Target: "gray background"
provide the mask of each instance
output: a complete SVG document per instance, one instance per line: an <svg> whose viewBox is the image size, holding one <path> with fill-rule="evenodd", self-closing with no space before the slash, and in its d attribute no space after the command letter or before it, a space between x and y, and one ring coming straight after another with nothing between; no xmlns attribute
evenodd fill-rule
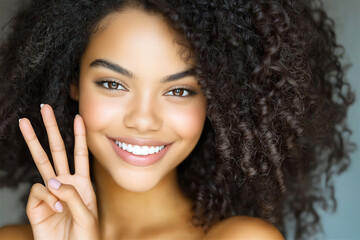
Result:
<svg viewBox="0 0 360 240"><path fill-rule="evenodd" d="M348 116L348 121L349 127L353 130L352 141L358 144L358 150L351 155L352 163L349 169L343 174L335 178L335 184L336 196L338 200L338 207L336 213L328 213L320 210L320 214L324 225L324 234L319 234L318 238L328 240L332 239L345 240L350 240L360 239L360 182L359 178L360 172L360 166L359 162L360 156L360 102L359 104L360 94L359 82L360 76L360 0L324 0L324 5L329 15L335 19L336 25L336 31L338 42L344 46L346 50L345 57L342 64L352 63L352 66L346 74L358 98L356 102L350 109ZM0 226L19 223L21 215L25 213L25 207L19 201L19 195L26 189L25 184L18 189L4 189L0 190ZM0 0L0 40L5 36L8 30L5 26L15 11L15 7L26 2L25 0Z"/></svg>

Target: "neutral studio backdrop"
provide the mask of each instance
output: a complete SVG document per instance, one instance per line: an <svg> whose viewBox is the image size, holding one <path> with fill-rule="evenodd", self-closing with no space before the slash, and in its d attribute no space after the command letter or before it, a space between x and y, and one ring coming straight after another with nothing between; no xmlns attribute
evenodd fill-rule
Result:
<svg viewBox="0 0 360 240"><path fill-rule="evenodd" d="M360 85L360 16L360 0L323 0L324 6L328 13L336 21L336 32L338 42L344 46L346 51L342 64L347 64L351 63L352 67L346 72L346 76L357 96L356 102L350 109L348 115L348 121L349 126L353 131L351 138L352 142L356 142L358 146L357 150L351 154L351 158L352 162L350 167L344 174L335 177L335 187L338 204L336 213L327 213L320 211L324 227L324 233L317 236L318 239L331 240L360 240L360 163ZM25 214L25 207L19 202L19 197L25 190L27 186L21 186L17 189L0 189L0 226L11 224L21 223L20 217ZM8 31L6 24L11 18L16 11L16 6L23 4L28 0L0 0L0 40L3 39Z"/></svg>

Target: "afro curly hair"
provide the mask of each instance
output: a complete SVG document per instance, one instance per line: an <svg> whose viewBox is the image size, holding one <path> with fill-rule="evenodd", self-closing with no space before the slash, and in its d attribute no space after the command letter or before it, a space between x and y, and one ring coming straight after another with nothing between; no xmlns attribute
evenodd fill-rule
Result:
<svg viewBox="0 0 360 240"><path fill-rule="evenodd" d="M80 59L92 34L99 30L99 22L110 13L121 10L130 5L164 16L168 23L182 37L177 40L186 49L191 49L188 57L196 60L194 72L208 101L207 117L203 133L195 149L178 168L178 180L183 193L193 201L193 223L207 230L217 221L236 215L244 215L260 217L275 225L286 235L286 218L294 219L296 224L295 239L305 239L321 225L315 206L335 201L331 179L333 174L345 170L349 163L348 150L345 143L344 133L348 131L344 121L348 107L353 103L354 97L344 78L343 69L339 61L341 54L336 54L336 50L342 48L336 42L333 23L316 1L302 0L195 0L135 0L35 0L25 9L21 10L12 22L12 31L0 49L0 186L16 186L22 182L34 183L42 181L17 125L11 124L24 115L30 119L41 143L50 155L47 137L37 110L40 103L45 102L53 106L69 158L72 167L74 142L72 126L74 116L78 111L78 104L69 97L70 82L78 81ZM324 176L328 187L323 191L320 182ZM324 193L330 189L330 197Z"/></svg>

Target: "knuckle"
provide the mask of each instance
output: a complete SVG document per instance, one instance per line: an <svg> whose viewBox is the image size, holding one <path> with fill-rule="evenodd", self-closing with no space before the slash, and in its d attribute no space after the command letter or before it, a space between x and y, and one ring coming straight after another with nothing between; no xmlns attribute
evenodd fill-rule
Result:
<svg viewBox="0 0 360 240"><path fill-rule="evenodd" d="M32 185L31 190L31 192L36 192L40 191L43 187L43 185L39 183L34 183L36 184Z"/></svg>
<svg viewBox="0 0 360 240"><path fill-rule="evenodd" d="M51 147L51 151L54 152L61 152L65 151L65 148L63 144L53 144L49 147Z"/></svg>
<svg viewBox="0 0 360 240"><path fill-rule="evenodd" d="M26 137L26 141L29 145L30 144L34 142L36 142L37 138L35 135L33 136L28 136Z"/></svg>
<svg viewBox="0 0 360 240"><path fill-rule="evenodd" d="M44 123L46 128L50 129L55 128L56 131L58 128L57 122L56 121L52 121L49 123L50 122L46 122Z"/></svg>
<svg viewBox="0 0 360 240"><path fill-rule="evenodd" d="M80 156L88 156L88 150L86 149L75 149L74 152L75 155Z"/></svg>
<svg viewBox="0 0 360 240"><path fill-rule="evenodd" d="M48 194L47 194L45 199L44 200L45 202L54 203L57 201L57 198L53 195L50 193Z"/></svg>
<svg viewBox="0 0 360 240"><path fill-rule="evenodd" d="M45 152L41 151L42 152L38 152L36 155L36 158L35 159L37 163L41 165L42 164L46 164L48 162L48 158Z"/></svg>

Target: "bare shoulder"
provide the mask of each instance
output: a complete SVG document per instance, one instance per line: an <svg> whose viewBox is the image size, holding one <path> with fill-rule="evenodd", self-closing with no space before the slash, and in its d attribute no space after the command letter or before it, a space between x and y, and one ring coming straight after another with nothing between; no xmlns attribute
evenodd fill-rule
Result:
<svg viewBox="0 0 360 240"><path fill-rule="evenodd" d="M22 225L10 225L2 227L0 227L0 239L2 240L15 239L19 240L26 239L26 240L33 239L33 237L32 230L30 225L24 225L26 224Z"/></svg>
<svg viewBox="0 0 360 240"><path fill-rule="evenodd" d="M240 240L244 239L245 240L284 240L284 238L277 228L265 221L261 219L252 217L244 216L236 216L222 221L214 225L205 236L204 240L216 239L219 240L223 239L229 240L233 239Z"/></svg>

